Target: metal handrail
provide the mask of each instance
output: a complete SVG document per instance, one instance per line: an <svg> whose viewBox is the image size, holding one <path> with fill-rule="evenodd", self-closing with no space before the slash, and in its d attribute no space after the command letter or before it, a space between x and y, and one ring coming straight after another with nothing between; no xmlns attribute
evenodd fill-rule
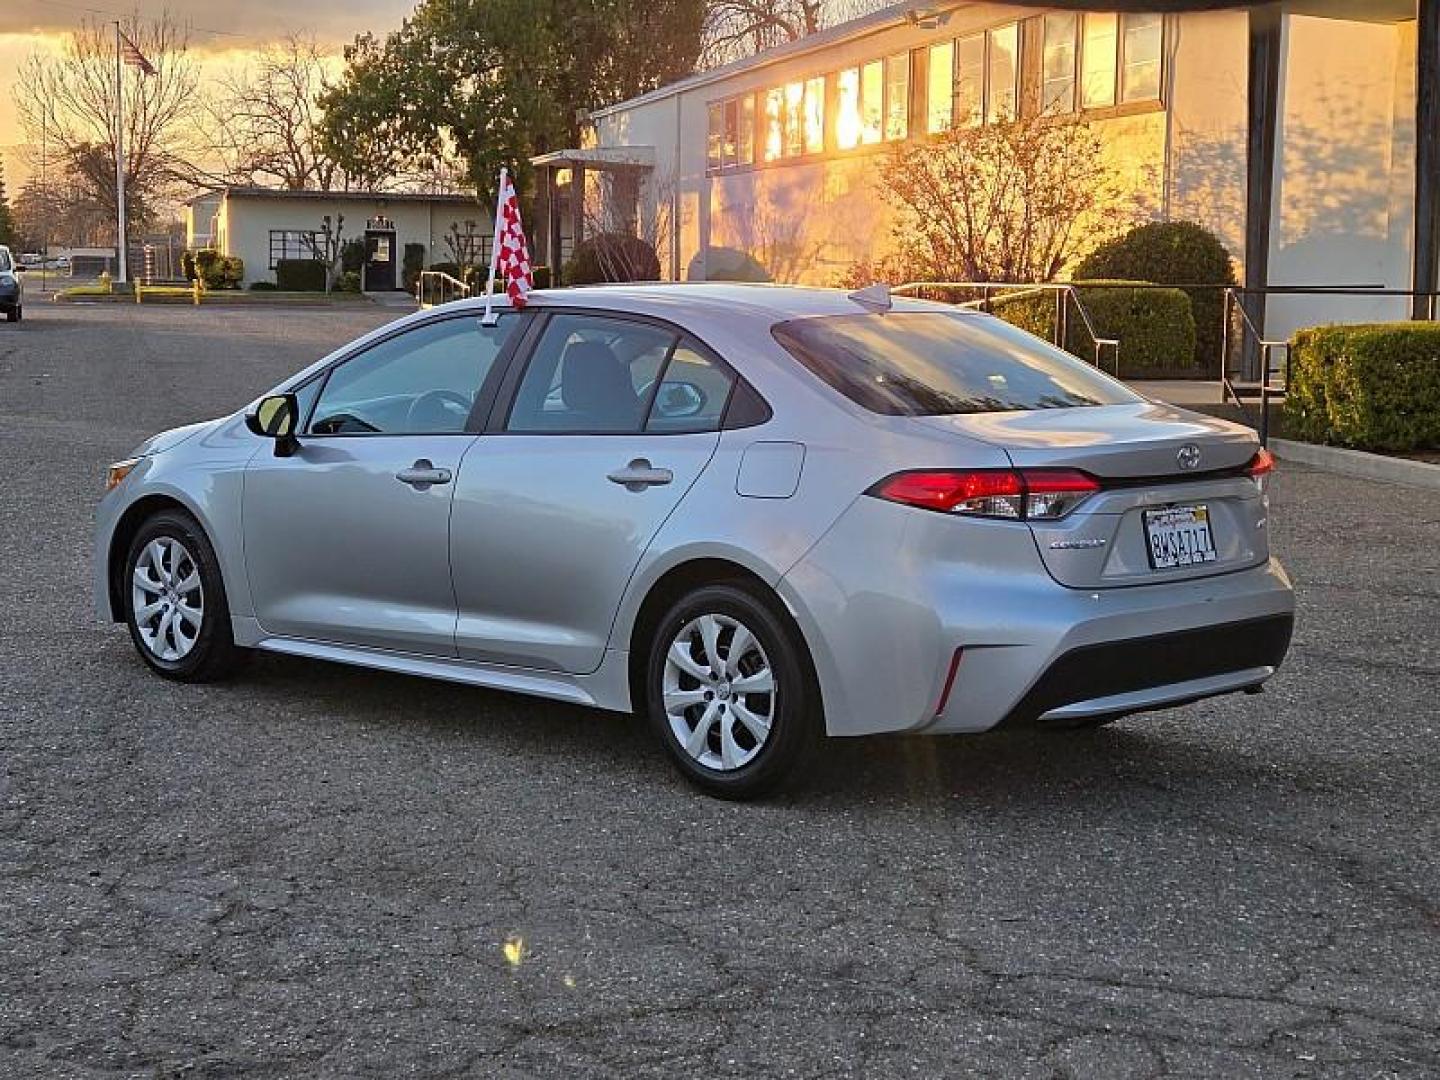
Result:
<svg viewBox="0 0 1440 1080"><path fill-rule="evenodd" d="M472 288L467 284L443 271L421 271L417 280L416 289L416 298L422 310L455 300L472 296Z"/></svg>
<svg viewBox="0 0 1440 1080"><path fill-rule="evenodd" d="M1260 412L1257 429L1262 448L1268 444L1270 401L1272 394L1287 394L1290 380L1291 350L1290 341L1282 339L1268 339L1263 336L1244 304L1235 302L1237 294L1247 290L1229 287L1224 294L1224 316L1222 324L1222 352L1221 375L1222 401L1228 398L1247 416L1249 411L1241 399L1232 378L1229 363L1231 325L1233 312L1238 310L1242 349L1247 335L1259 349L1261 365L1260 378ZM1280 372L1272 365L1271 358L1275 349L1285 349L1284 384L1279 386L1272 385L1272 376Z"/></svg>
<svg viewBox="0 0 1440 1080"><path fill-rule="evenodd" d="M1096 329L1090 314L1071 283L1039 283L971 282L951 281L915 281L891 287L893 294L912 294L924 289L979 290L982 294L981 299L956 303L958 307L975 308L992 313L996 290L1007 290L1006 294L997 298L1003 301L1018 300L1033 295L1051 293L1057 297L1051 342L1062 349L1066 344L1069 308L1072 304L1080 316L1084 329L1094 345L1094 366L1103 371L1103 350L1108 347L1112 350L1115 377L1120 377L1120 342L1118 338L1102 337Z"/></svg>

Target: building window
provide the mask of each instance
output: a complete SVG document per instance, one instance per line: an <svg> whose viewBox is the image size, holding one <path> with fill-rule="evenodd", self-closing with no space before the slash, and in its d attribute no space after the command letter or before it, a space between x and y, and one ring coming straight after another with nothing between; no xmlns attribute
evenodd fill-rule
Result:
<svg viewBox="0 0 1440 1080"><path fill-rule="evenodd" d="M1004 122L1018 117L1018 75L1019 45L1018 24L1012 24L988 32L989 63L985 115L986 122Z"/></svg>
<svg viewBox="0 0 1440 1080"><path fill-rule="evenodd" d="M954 89L954 125L963 128L976 126L982 121L985 111L985 34L978 34L956 41Z"/></svg>
<svg viewBox="0 0 1440 1080"><path fill-rule="evenodd" d="M785 85L783 89L784 97L784 156L798 156L803 152L804 142L803 118L804 114L804 83L796 81Z"/></svg>
<svg viewBox="0 0 1440 1080"><path fill-rule="evenodd" d="M784 91L779 88L773 88L765 92L765 139L763 160L767 162L779 160L784 150Z"/></svg>
<svg viewBox="0 0 1440 1080"><path fill-rule="evenodd" d="M269 235L269 268L274 270L279 260L320 260L320 253L324 244L323 233L311 231L283 230L270 230Z"/></svg>
<svg viewBox="0 0 1440 1080"><path fill-rule="evenodd" d="M825 136L825 119L824 115L825 95L825 78L820 76L806 80L804 94L804 152L808 154L817 154L824 152Z"/></svg>
<svg viewBox="0 0 1440 1080"><path fill-rule="evenodd" d="M837 111L836 124L836 146L844 151L859 146L861 131L860 92L860 68L850 68L838 72L836 102Z"/></svg>
<svg viewBox="0 0 1440 1080"><path fill-rule="evenodd" d="M707 169L713 171L720 168L723 160L722 152L723 136L723 103L715 102L708 105L707 114L707 126L708 130L707 145Z"/></svg>
<svg viewBox="0 0 1440 1080"><path fill-rule="evenodd" d="M721 167L732 167L737 164L738 142L738 124L739 104L738 100L732 99L723 104L723 135L721 151Z"/></svg>
<svg viewBox="0 0 1440 1080"><path fill-rule="evenodd" d="M755 96L751 94L741 98L739 102L737 159L737 165L746 166L754 163L755 117Z"/></svg>
<svg viewBox="0 0 1440 1080"><path fill-rule="evenodd" d="M953 42L948 41L930 46L928 57L926 128L928 134L938 134L951 128L954 119L953 102L954 87L958 81L955 65L955 46Z"/></svg>
<svg viewBox="0 0 1440 1080"><path fill-rule="evenodd" d="M1160 96L1161 47L1163 22L1160 14L1126 14L1123 19L1123 38L1121 96L1123 102L1156 99Z"/></svg>
<svg viewBox="0 0 1440 1080"><path fill-rule="evenodd" d="M1052 13L1044 16L1042 70L1042 94L1041 107L1043 113L1067 113L1075 110L1076 71L1077 17L1075 13Z"/></svg>
<svg viewBox="0 0 1440 1080"><path fill-rule="evenodd" d="M883 108L884 76L883 61L876 60L865 64L861 69L861 114L862 118L861 137L862 143L869 144L880 142L883 134Z"/></svg>
<svg viewBox="0 0 1440 1080"><path fill-rule="evenodd" d="M1116 65L1118 16L1113 13L1086 13L1083 18L1084 29L1081 58L1082 70L1082 105L1087 108L1113 106L1116 100Z"/></svg>
<svg viewBox="0 0 1440 1080"><path fill-rule="evenodd" d="M909 53L901 53L888 57L885 61L885 127L884 136L887 141L902 140L909 135Z"/></svg>

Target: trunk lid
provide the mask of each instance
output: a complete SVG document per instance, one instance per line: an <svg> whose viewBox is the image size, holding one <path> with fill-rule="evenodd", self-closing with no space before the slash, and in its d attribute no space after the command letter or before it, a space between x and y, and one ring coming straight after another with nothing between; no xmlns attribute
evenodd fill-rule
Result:
<svg viewBox="0 0 1440 1080"><path fill-rule="evenodd" d="M1263 563L1269 556L1264 493L1255 480L1237 473L1260 449L1254 432L1242 426L1150 401L1118 405L916 418L917 422L1003 448L1017 468L1077 468L1099 479L1105 487L1061 520L1028 522L1046 568L1059 583L1074 588L1101 588L1160 583L1230 572ZM1154 543L1150 523L1164 533L1153 511L1199 506L1213 545L1213 559L1157 568L1152 558Z"/></svg>

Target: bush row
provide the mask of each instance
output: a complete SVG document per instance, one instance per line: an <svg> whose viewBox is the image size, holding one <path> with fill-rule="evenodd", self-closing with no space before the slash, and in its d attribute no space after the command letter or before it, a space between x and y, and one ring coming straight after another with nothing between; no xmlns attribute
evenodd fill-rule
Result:
<svg viewBox="0 0 1440 1080"><path fill-rule="evenodd" d="M182 253L182 270L187 280L200 280L205 287L211 289L237 289L244 277L244 261L238 257L228 257L213 249L202 249L192 253L188 251Z"/></svg>
<svg viewBox="0 0 1440 1080"><path fill-rule="evenodd" d="M1145 283L1133 281L1076 281L1076 297L1089 313L1098 336L1120 340L1120 375L1134 377L1193 366L1195 354L1196 330L1189 297L1177 288L1134 288ZM990 306L997 316L1047 340L1053 337L1056 300L1051 293L995 299ZM1065 349L1089 361L1094 359L1094 344L1078 312L1072 307L1069 311ZM1105 370L1112 370L1110 349L1101 356Z"/></svg>
<svg viewBox="0 0 1440 1080"><path fill-rule="evenodd" d="M1304 440L1362 449L1403 452L1440 449L1440 326L1432 322L1317 327L1297 332L1292 342L1290 379L1284 409L1287 433Z"/></svg>

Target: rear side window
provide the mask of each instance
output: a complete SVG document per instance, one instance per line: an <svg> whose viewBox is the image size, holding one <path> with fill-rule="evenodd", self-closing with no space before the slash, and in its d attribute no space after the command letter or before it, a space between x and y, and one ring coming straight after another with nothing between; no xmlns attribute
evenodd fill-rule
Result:
<svg viewBox="0 0 1440 1080"><path fill-rule="evenodd" d="M924 416L1028 410L1130 403L1141 398L1064 352L996 318L949 312L890 312L806 318L779 323L771 329L776 340L804 366L855 403L883 415Z"/></svg>

